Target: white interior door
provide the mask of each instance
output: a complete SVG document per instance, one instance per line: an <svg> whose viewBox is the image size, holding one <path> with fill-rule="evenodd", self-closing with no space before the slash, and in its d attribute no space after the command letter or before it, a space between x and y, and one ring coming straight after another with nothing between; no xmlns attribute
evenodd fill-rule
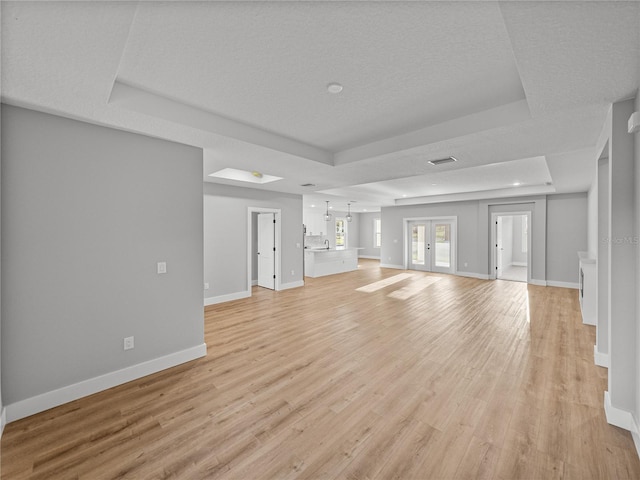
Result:
<svg viewBox="0 0 640 480"><path fill-rule="evenodd" d="M275 213L260 213L258 216L258 285L270 289L275 289Z"/></svg>
<svg viewBox="0 0 640 480"><path fill-rule="evenodd" d="M496 221L496 272L497 278L501 278L503 274L503 254L504 250L503 241L503 217L499 216Z"/></svg>
<svg viewBox="0 0 640 480"><path fill-rule="evenodd" d="M426 220L422 221L413 221L408 223L408 238L409 242L408 249L408 269L446 273L454 273L455 241L454 237L455 231L452 220Z"/></svg>

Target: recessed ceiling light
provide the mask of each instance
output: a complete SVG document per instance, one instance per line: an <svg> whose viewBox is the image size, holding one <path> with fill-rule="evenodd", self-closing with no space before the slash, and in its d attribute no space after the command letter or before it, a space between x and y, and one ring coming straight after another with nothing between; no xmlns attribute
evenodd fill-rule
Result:
<svg viewBox="0 0 640 480"><path fill-rule="evenodd" d="M520 186L521 184L521 182L515 182L514 181L513 186Z"/></svg>
<svg viewBox="0 0 640 480"><path fill-rule="evenodd" d="M270 175L262 174L261 172L253 171L248 171L230 168L226 168L210 174L207 176L245 182L261 184L269 183L275 181L282 179L283 178Z"/></svg>
<svg viewBox="0 0 640 480"><path fill-rule="evenodd" d="M403 194L402 197L407 197L407 195L405 194Z"/></svg>
<svg viewBox="0 0 640 480"><path fill-rule="evenodd" d="M335 83L329 83L327 86L327 91L330 93L335 94L339 93L343 90L343 86L341 84L337 83L333 82Z"/></svg>
<svg viewBox="0 0 640 480"><path fill-rule="evenodd" d="M367 212L367 209L363 209L364 212Z"/></svg>
<svg viewBox="0 0 640 480"><path fill-rule="evenodd" d="M312 203L311 208L315 208L315 204L313 204Z"/></svg>

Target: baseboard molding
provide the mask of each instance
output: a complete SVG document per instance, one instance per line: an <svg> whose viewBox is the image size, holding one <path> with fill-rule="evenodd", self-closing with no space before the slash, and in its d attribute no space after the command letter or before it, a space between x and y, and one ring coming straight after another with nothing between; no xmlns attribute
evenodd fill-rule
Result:
<svg viewBox="0 0 640 480"><path fill-rule="evenodd" d="M546 282L547 286L554 287L566 288L575 289L579 289L579 285L578 283L568 282L552 281L550 280Z"/></svg>
<svg viewBox="0 0 640 480"><path fill-rule="evenodd" d="M536 285L539 286L547 286L547 282L544 280L531 279L530 284Z"/></svg>
<svg viewBox="0 0 640 480"><path fill-rule="evenodd" d="M455 275L461 276L464 277L474 278L484 280L489 280L489 275L487 274L482 274L471 272L456 271Z"/></svg>
<svg viewBox="0 0 640 480"><path fill-rule="evenodd" d="M528 264L525 262L512 262L511 264L512 266L516 266L527 267Z"/></svg>
<svg viewBox="0 0 640 480"><path fill-rule="evenodd" d="M6 406L6 422L12 422L20 419L81 398L178 365L206 356L207 352L206 343L193 347L109 373L83 381L10 404Z"/></svg>
<svg viewBox="0 0 640 480"><path fill-rule="evenodd" d="M204 300L204 306L207 306L225 302L251 297L251 291L242 291L235 293L206 298Z"/></svg>
<svg viewBox="0 0 640 480"><path fill-rule="evenodd" d="M595 365L607 368L609 368L609 355L598 352L597 347L597 345L594 345L594 361Z"/></svg>
<svg viewBox="0 0 640 480"><path fill-rule="evenodd" d="M380 256L370 255L358 255L358 259L359 258L369 259L380 260Z"/></svg>
<svg viewBox="0 0 640 480"><path fill-rule="evenodd" d="M257 286L258 284L258 280L252 280L251 285L253 286Z"/></svg>
<svg viewBox="0 0 640 480"><path fill-rule="evenodd" d="M280 285L280 290L285 290L294 288L303 287L304 286L304 282L303 280L299 280L294 282L286 283Z"/></svg>
<svg viewBox="0 0 640 480"><path fill-rule="evenodd" d="M640 436L638 433L632 432L632 437L636 448L636 452L639 458L640 458Z"/></svg>
<svg viewBox="0 0 640 480"><path fill-rule="evenodd" d="M612 406L609 391L604 391L604 405L607 422L612 425L625 429L633 433L639 434L638 428L631 412Z"/></svg>
<svg viewBox="0 0 640 480"><path fill-rule="evenodd" d="M5 426L7 422L6 419L6 409L7 408L3 407L0 414L0 439L2 436L2 434Z"/></svg>
<svg viewBox="0 0 640 480"><path fill-rule="evenodd" d="M405 270L405 267L402 265L386 264L382 264L381 262L380 266L381 268L385 268L398 269Z"/></svg>

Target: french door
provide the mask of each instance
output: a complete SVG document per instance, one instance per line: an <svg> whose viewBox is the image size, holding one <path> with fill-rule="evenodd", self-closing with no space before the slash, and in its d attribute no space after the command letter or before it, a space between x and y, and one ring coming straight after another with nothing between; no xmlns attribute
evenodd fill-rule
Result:
<svg viewBox="0 0 640 480"><path fill-rule="evenodd" d="M453 220L417 220L408 222L408 258L407 265L409 269L446 273L454 273L455 267L454 263L455 253L455 229Z"/></svg>

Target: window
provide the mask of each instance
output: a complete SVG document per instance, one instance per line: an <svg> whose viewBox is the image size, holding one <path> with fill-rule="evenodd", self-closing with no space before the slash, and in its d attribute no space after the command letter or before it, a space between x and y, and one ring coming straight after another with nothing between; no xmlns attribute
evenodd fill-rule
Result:
<svg viewBox="0 0 640 480"><path fill-rule="evenodd" d="M378 247L377 248L381 247L381 220L380 218L376 218L375 220L374 218L374 247Z"/></svg>

